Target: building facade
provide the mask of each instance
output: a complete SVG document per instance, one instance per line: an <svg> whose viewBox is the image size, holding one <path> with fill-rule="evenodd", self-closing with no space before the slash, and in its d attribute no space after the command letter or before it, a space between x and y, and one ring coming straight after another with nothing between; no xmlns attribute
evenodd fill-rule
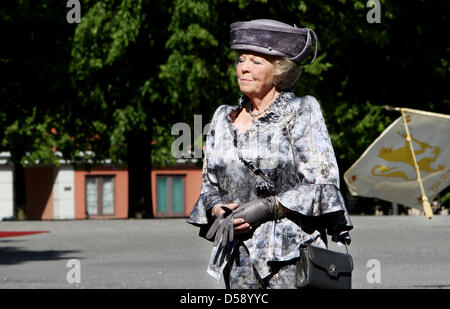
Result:
<svg viewBox="0 0 450 309"><path fill-rule="evenodd" d="M90 170L76 169L69 165L62 164L58 167L51 165L41 165L25 168L25 182L27 211L26 218L32 220L61 220L84 219L123 219L128 218L128 170L107 165ZM152 170L151 177L153 205L153 213L155 217L185 217L189 215L200 193L201 185L201 169L193 165L177 165ZM0 220L10 219L14 216L13 195L13 167L4 163L0 168Z"/></svg>
<svg viewBox="0 0 450 309"><path fill-rule="evenodd" d="M0 155L0 220L7 218L12 218L14 214L14 201L13 178L13 165L8 162L9 157L9 153L3 152Z"/></svg>

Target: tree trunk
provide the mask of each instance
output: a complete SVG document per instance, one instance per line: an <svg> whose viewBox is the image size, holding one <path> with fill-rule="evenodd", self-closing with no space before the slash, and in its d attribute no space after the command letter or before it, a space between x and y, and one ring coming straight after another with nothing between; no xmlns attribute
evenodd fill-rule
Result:
<svg viewBox="0 0 450 309"><path fill-rule="evenodd" d="M23 220L26 219L26 195L25 174L25 170L21 163L14 163L13 182L14 202L13 200L14 208L14 217L19 220Z"/></svg>
<svg viewBox="0 0 450 309"><path fill-rule="evenodd" d="M128 187L129 195L129 218L153 218L152 196L151 187L151 130L146 132L133 132L129 134L128 141L128 174L129 183Z"/></svg>

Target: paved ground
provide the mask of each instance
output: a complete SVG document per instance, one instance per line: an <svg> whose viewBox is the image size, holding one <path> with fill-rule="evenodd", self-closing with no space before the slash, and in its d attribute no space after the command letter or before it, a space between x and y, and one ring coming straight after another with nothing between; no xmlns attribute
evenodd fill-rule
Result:
<svg viewBox="0 0 450 309"><path fill-rule="evenodd" d="M37 230L46 230L48 233L6 238L0 238L0 288L185 288L223 288L222 282L218 283L205 272L210 250L210 243L197 237L197 229L185 223L184 219L155 219L148 220L54 221L0 222L0 231ZM353 284L354 288L450 288L450 216L438 216L431 220L421 217L394 216L376 217L361 217L352 217L355 228L352 237L353 241L350 249L355 265ZM73 274L76 268L73 264L66 267L70 259L79 259L81 284L71 284L67 283L67 274Z"/></svg>

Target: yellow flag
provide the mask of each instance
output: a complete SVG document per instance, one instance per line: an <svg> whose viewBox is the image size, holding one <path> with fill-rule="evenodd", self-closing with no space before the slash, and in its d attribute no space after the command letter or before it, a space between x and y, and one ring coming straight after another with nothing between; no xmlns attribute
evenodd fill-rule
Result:
<svg viewBox="0 0 450 309"><path fill-rule="evenodd" d="M403 109L411 140L414 151L413 157L402 117L395 120L369 147L363 154L344 174L344 178L352 195L357 195L377 198L422 210L423 198L414 162L414 157L419 169L425 195L431 201L443 190L450 185L450 116L446 115L409 109Z"/></svg>

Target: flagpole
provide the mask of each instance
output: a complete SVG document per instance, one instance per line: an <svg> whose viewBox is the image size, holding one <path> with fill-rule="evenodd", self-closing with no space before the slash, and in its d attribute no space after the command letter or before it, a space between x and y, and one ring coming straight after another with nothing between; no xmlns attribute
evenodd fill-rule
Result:
<svg viewBox="0 0 450 309"><path fill-rule="evenodd" d="M412 141L407 123L406 117L405 115L406 109L402 108L393 108L396 110L400 110L406 132L406 140L408 141L410 148L411 153L413 160L414 166L416 170L417 176L417 180L418 180L422 196L422 203L425 214L429 219L433 219L433 213L428 199L425 192L422 181L419 166L418 166L414 151L414 147L413 146Z"/></svg>
<svg viewBox="0 0 450 309"><path fill-rule="evenodd" d="M394 107L387 105L382 106L387 110L391 111L396 110L394 111L399 111L403 110L410 113L422 115L426 116L435 117L446 119L450 119L450 115L425 111L408 108L404 108Z"/></svg>

